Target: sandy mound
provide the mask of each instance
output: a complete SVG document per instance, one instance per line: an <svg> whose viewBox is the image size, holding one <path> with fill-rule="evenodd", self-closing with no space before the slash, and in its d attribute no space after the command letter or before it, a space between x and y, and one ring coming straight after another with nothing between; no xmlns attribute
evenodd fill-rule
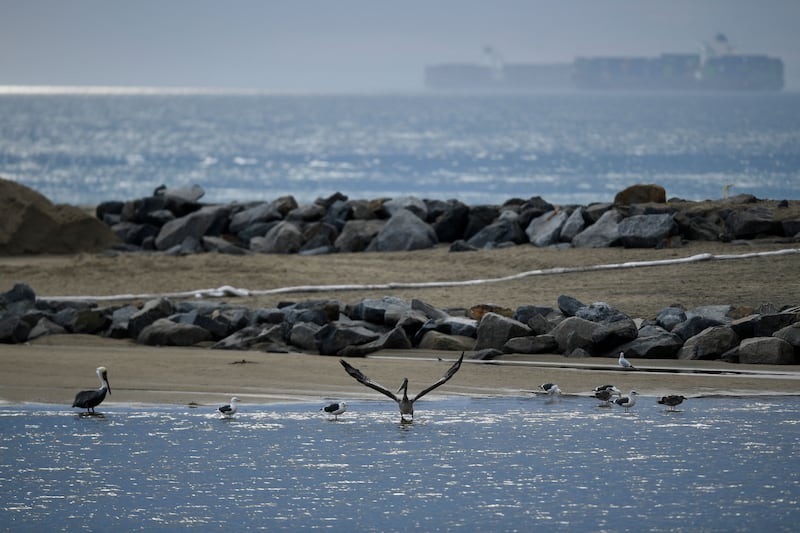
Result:
<svg viewBox="0 0 800 533"><path fill-rule="evenodd" d="M67 205L55 205L42 195L18 183L0 178L0 210L3 214L0 226L0 255L45 254L67 254L97 251L107 248L118 242L117 238L103 222L88 214L79 208Z"/></svg>

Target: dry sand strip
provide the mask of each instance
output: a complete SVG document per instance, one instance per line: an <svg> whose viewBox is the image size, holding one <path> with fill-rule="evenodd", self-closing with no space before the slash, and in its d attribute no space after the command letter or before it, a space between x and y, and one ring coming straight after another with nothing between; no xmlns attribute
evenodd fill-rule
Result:
<svg viewBox="0 0 800 533"><path fill-rule="evenodd" d="M301 354L272 354L260 352L235 352L194 348L146 347L127 342L80 335L65 335L46 338L31 344L1 346L0 351L0 400L13 403L44 403L70 406L76 391L99 386L93 370L98 366L107 366L112 393L105 402L131 404L211 405L228 401L233 394L252 404L299 402L321 402L331 399L363 399L386 400L382 395L363 386L346 374L336 357ZM589 395L595 386L611 383L626 392L634 389L644 396L680 394L690 397L717 395L738 396L800 394L800 372L791 367L727 364L716 361L632 360L641 371L618 370L613 359L572 359L557 355L509 356L509 362L467 362L453 379L431 394L431 398L452 395L475 396L526 396L544 382L557 382L565 394ZM427 352L383 351L366 358L350 358L349 362L376 381L390 387L398 386L404 376L410 379L409 393L413 394L438 379L458 356L455 352Z"/></svg>

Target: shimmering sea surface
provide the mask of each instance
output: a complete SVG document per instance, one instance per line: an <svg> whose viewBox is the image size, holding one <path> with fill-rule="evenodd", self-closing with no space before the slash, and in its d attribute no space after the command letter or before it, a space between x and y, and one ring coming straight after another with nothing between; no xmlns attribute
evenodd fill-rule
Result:
<svg viewBox="0 0 800 533"><path fill-rule="evenodd" d="M718 398L688 399L677 413L665 412L652 397L642 397L629 415L620 408L600 408L594 399L570 397L551 403L540 397L500 398L457 398L421 400L414 424L401 424L392 402L353 400L337 422L320 413L317 404L242 405L234 419L221 419L212 407L102 405L102 416L79 416L75 410L54 405L0 405L0 529L14 531L133 531L188 529L201 531L290 530L369 531L796 531L800 518L800 397Z"/></svg>
<svg viewBox="0 0 800 533"><path fill-rule="evenodd" d="M105 92L31 94L0 92L0 175L31 187L57 203L92 205L108 200L126 200L150 195L159 184L177 187L199 184L206 190L206 202L269 200L291 194L301 203L341 192L352 198L367 199L408 195L441 199L456 198L470 204L500 204L511 198L540 196L557 205L612 201L616 192L634 183L660 183L670 196L694 200L722 198L724 186L731 184L730 194L747 193L770 199L800 199L800 93L616 93L590 92L501 95L482 94L314 95L236 94L188 91L184 94L122 88Z"/></svg>

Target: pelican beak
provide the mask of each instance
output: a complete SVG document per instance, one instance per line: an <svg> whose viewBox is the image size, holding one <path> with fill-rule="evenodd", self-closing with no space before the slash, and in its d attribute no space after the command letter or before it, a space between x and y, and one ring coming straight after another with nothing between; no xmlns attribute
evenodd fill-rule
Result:
<svg viewBox="0 0 800 533"><path fill-rule="evenodd" d="M399 388L398 387L397 393L398 393L404 389L407 386L408 380L407 378L404 378L403 382Z"/></svg>
<svg viewBox="0 0 800 533"><path fill-rule="evenodd" d="M111 394L111 388L107 378L107 372L103 370L102 375L103 379L105 382L107 386L107 390L108 394Z"/></svg>

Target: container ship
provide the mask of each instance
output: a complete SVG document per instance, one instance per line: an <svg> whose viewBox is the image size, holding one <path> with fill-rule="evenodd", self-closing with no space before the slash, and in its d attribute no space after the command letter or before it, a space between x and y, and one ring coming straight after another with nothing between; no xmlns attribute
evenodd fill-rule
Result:
<svg viewBox="0 0 800 533"><path fill-rule="evenodd" d="M553 90L651 90L672 91L677 90L754 91L781 91L784 86L784 67L782 59L764 55L735 53L723 34L718 34L711 43L705 43L701 53L683 53L665 54L655 57L578 57L571 63L538 64L534 63L504 63L497 52L490 47L483 49L490 59L489 64L453 63L427 66L425 70L425 84L427 88L439 90L520 91Z"/></svg>

